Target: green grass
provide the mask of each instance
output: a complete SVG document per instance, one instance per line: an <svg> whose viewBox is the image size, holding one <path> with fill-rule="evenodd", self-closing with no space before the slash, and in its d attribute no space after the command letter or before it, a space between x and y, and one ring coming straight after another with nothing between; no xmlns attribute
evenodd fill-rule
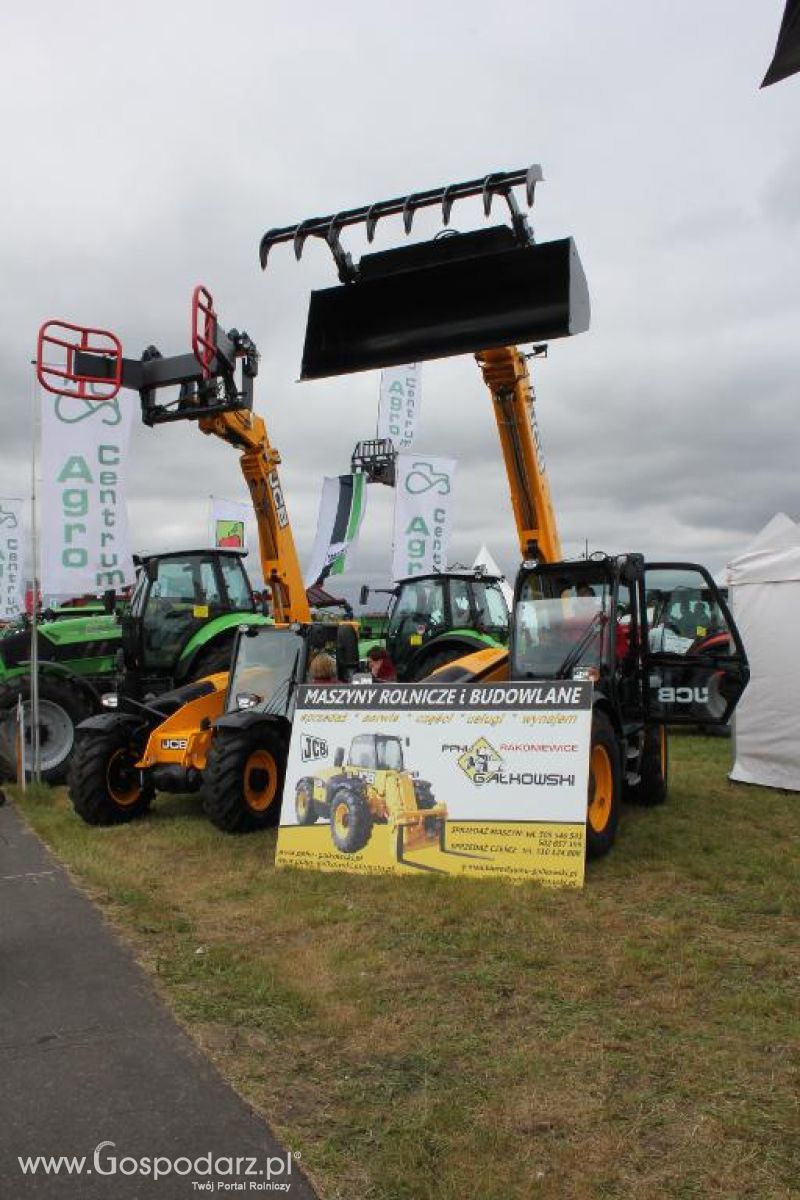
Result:
<svg viewBox="0 0 800 1200"><path fill-rule="evenodd" d="M27 817L125 933L175 1011L222 1071L296 1151L326 1200L521 1200L529 1198L798 1197L798 847L800 797L727 783L728 743L686 736L672 739L672 787L668 805L656 810L626 810L613 854L590 867L584 892L551 892L527 885L426 877L396 880L273 870L274 834L231 839L210 828L191 798L163 798L146 821L115 829L89 829L75 817L62 793L30 793L20 804Z"/></svg>

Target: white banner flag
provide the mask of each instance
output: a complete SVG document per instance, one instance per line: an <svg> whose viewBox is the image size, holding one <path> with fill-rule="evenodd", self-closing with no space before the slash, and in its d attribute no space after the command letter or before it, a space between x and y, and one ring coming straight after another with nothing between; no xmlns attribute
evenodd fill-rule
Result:
<svg viewBox="0 0 800 1200"><path fill-rule="evenodd" d="M126 497L127 450L136 401L131 397L102 401L42 394L41 507L42 589L46 594L73 595L122 587L134 583L135 575L129 540Z"/></svg>
<svg viewBox="0 0 800 1200"><path fill-rule="evenodd" d="M217 548L231 547L246 550L248 541L247 532L248 519L252 516L252 507L245 502L229 500L211 495L209 517L210 523L210 543Z"/></svg>
<svg viewBox="0 0 800 1200"><path fill-rule="evenodd" d="M417 425L421 400L421 363L385 368L381 374L380 395L377 432L378 438L392 439L396 451L404 451L412 446Z"/></svg>
<svg viewBox="0 0 800 1200"><path fill-rule="evenodd" d="M24 608L23 551L23 500L15 498L0 499L0 621L9 621L17 617Z"/></svg>
<svg viewBox="0 0 800 1200"><path fill-rule="evenodd" d="M447 551L452 521L452 490L456 464L454 459L413 454L400 454L397 459L396 472L393 564L392 573L394 579L446 569Z"/></svg>

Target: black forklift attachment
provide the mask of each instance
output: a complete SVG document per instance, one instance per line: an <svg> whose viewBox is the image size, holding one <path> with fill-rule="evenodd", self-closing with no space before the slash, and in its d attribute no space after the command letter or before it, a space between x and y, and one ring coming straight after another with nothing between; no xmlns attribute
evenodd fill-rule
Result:
<svg viewBox="0 0 800 1200"><path fill-rule="evenodd" d="M308 237L322 238L332 251L341 285L311 293L301 373L301 379L311 379L471 352L524 341L542 341L582 332L589 327L590 309L588 290L578 254L571 238L538 244L518 204L513 188L524 185L527 205L532 206L536 182L542 179L541 167L535 166L388 200L270 231L260 241L260 261L264 269L273 244L292 241L298 260ZM356 265L340 245L341 230L350 225L365 223L368 242L372 242L378 221L389 215L402 214L405 233L410 233L417 209L441 204L443 224L448 225L455 200L481 195L485 216L490 216L493 198L499 195L507 204L512 223L462 234L445 229L434 239L363 256Z"/></svg>
<svg viewBox="0 0 800 1200"><path fill-rule="evenodd" d="M230 411L253 410L253 383L258 371L258 349L246 333L233 329L226 333L219 326L212 297L201 284L194 289L192 304L192 352L165 358L155 346L147 347L140 359L124 358L119 340L107 331L87 329L60 321L48 321L40 328L37 351L37 375L42 386L52 393L92 403L113 401L121 388L139 391L143 422L148 426L181 420L195 420ZM178 397L163 404L157 400L157 392L167 387L178 388ZM241 361L241 380L236 386L236 361Z"/></svg>

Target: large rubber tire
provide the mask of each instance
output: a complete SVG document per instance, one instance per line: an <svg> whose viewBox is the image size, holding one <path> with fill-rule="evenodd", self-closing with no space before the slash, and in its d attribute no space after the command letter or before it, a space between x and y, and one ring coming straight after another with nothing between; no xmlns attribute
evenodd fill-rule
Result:
<svg viewBox="0 0 800 1200"><path fill-rule="evenodd" d="M75 728L84 720L98 711L98 706L92 703L88 694L67 679L62 679L42 672L39 681L39 713L41 780L50 785L62 784L67 777L70 760L75 744ZM12 778L16 776L15 744L17 696L22 696L25 716L26 744L26 776L30 778L32 762L30 678L26 676L12 681L3 688L0 698L2 729L0 733L0 749L6 773Z"/></svg>
<svg viewBox="0 0 800 1200"><path fill-rule="evenodd" d="M233 649L233 640L227 637L225 640L212 643L199 652L191 667L185 676L181 675L181 681L186 683L195 681L204 677L222 672L229 672L230 668Z"/></svg>
<svg viewBox="0 0 800 1200"><path fill-rule="evenodd" d="M68 781L69 795L76 812L89 825L114 825L127 822L143 815L149 810L154 792L152 787L144 783L134 765L140 756L138 749L131 745L130 723L109 713L102 728L93 728L79 733L70 765Z"/></svg>
<svg viewBox="0 0 800 1200"><path fill-rule="evenodd" d="M654 807L665 802L667 797L669 761L667 729L664 725L650 726L645 730L640 782L634 785L626 785L624 793L625 800L630 803L648 807Z"/></svg>
<svg viewBox="0 0 800 1200"><path fill-rule="evenodd" d="M607 854L614 842L619 818L622 787L622 774L618 744L611 722L605 713L600 710L594 710L592 722L586 830L586 858L595 859Z"/></svg>
<svg viewBox="0 0 800 1200"><path fill-rule="evenodd" d="M248 728L219 730L213 739L203 775L202 802L204 811L215 826L224 832L233 833L251 832L277 825L280 815L287 756L287 744L277 731L264 725L256 725Z"/></svg>
<svg viewBox="0 0 800 1200"><path fill-rule="evenodd" d="M362 790L350 784L344 784L339 786L331 797L330 806L330 823L332 840L337 849L346 854L356 853L364 848L370 840L373 823L372 815Z"/></svg>
<svg viewBox="0 0 800 1200"><path fill-rule="evenodd" d="M438 669L454 662L474 652L474 648L468 649L462 646L455 645L449 648L443 647L431 652L420 663L412 665L407 676L407 681L414 682L425 679Z"/></svg>
<svg viewBox="0 0 800 1200"><path fill-rule="evenodd" d="M413 784L416 802L419 809L423 810L435 807L436 801L430 782L423 780L415 780ZM425 819L425 828L428 833L432 834L441 830L442 822L440 818L432 817Z"/></svg>
<svg viewBox="0 0 800 1200"><path fill-rule="evenodd" d="M295 794L295 810L298 826L311 826L317 821L320 815L318 808L313 798L313 785L312 780L305 778L297 782Z"/></svg>

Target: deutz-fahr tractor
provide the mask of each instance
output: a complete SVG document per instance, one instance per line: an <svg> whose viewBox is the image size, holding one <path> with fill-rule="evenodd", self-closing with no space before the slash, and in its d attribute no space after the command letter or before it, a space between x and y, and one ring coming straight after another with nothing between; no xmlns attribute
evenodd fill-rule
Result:
<svg viewBox="0 0 800 1200"><path fill-rule="evenodd" d="M508 607L500 585L501 579L479 570L418 575L401 579L389 593L392 597L385 634L385 644L400 681L414 681L422 679L438 668L463 656L485 648L497 648L507 644L509 633ZM361 589L360 602L366 604L371 589L366 586Z"/></svg>
<svg viewBox="0 0 800 1200"><path fill-rule="evenodd" d="M75 740L75 725L101 710L101 695L117 689L138 699L170 689L227 667L236 628L246 622L262 624L267 620L259 611L239 551L212 549L174 552L138 558L137 582L130 602L119 615L72 616L37 626L39 670L39 732L42 779L51 784L64 781ZM31 630L21 629L0 639L0 764L7 773L14 773L15 717L18 696L23 698L27 746L31 743L30 668Z"/></svg>
<svg viewBox="0 0 800 1200"><path fill-rule="evenodd" d="M394 857L401 862L405 851L436 843L444 850L447 813L446 805L436 803L429 781L417 779L415 773L405 768L402 741L398 736L371 733L358 735L352 739L346 763L344 747L335 751L334 766L299 780L296 786L295 807L298 824L305 826L313 825L318 819L329 820L333 844L343 853L355 853L363 849L369 841L375 824L389 824Z"/></svg>
<svg viewBox="0 0 800 1200"><path fill-rule="evenodd" d="M129 821L148 812L156 792L186 793L201 792L202 807L211 821L224 832L246 832L274 825L279 819L296 685L307 681L311 662L321 651L335 658L337 677L346 683L359 667L356 629L352 624L296 623L283 626L241 625L235 639L229 674L218 673L142 703L122 698L122 710L95 716L81 724L69 776L70 797L78 814L90 825L110 825Z"/></svg>

